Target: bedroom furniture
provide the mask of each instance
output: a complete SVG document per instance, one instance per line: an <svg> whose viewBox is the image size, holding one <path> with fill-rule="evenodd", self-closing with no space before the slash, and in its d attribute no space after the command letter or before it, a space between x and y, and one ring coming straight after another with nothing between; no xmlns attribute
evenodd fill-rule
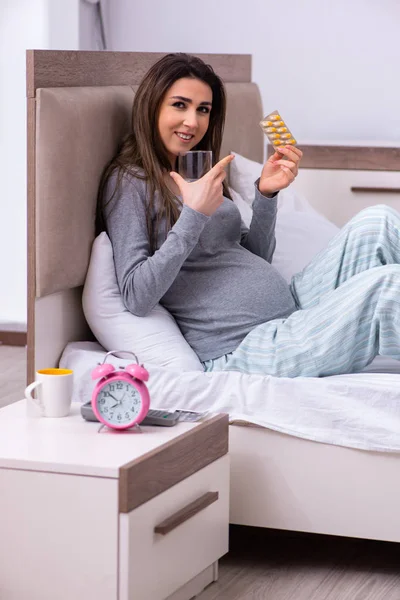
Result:
<svg viewBox="0 0 400 600"><path fill-rule="evenodd" d="M0 480L1 496L0 527L0 598L14 600L65 600L91 598L98 600L188 600L217 578L217 561L228 549L229 482L228 415L217 415L199 423L179 423L173 427L142 427L142 432L119 433L105 429L99 432L100 424L82 420L78 404L73 404L70 416L58 419L42 418L27 418L25 400L0 409Z"/></svg>
<svg viewBox="0 0 400 600"><path fill-rule="evenodd" d="M94 218L97 188L102 168L115 151L118 141L128 126L135 87L151 63L159 58L160 54L102 52L29 51L27 55L28 133L28 381L32 381L34 368L56 366L67 342L93 339L84 320L81 305L81 295L94 235ZM400 522L397 511L400 504L400 455L366 452L312 442L260 428L234 425L230 427L231 485L230 521L237 524L387 540L400 541ZM207 59L227 84L228 110L222 156L233 150L254 161L262 162L265 137L258 124L264 115L257 85L251 81L251 57L246 55L207 55ZM340 202L321 189L320 211L339 223L358 211L360 203ZM339 176L350 167L364 172L368 170L370 149L345 148L340 150L341 157ZM324 169L337 168L336 150L315 147L305 148L304 171L321 167L321 156L325 156ZM400 154L399 149L381 148L376 150L374 166L382 176L398 176L395 170ZM354 187L390 183L355 179L350 181ZM383 172L389 165L393 173ZM389 182L396 187L400 187L396 181Z"/></svg>
<svg viewBox="0 0 400 600"><path fill-rule="evenodd" d="M304 157L300 171L295 183L295 188L306 197L315 209L322 213L331 221L341 228L350 218L364 208L378 204L386 204L400 211L400 148L339 146L324 147L301 145Z"/></svg>

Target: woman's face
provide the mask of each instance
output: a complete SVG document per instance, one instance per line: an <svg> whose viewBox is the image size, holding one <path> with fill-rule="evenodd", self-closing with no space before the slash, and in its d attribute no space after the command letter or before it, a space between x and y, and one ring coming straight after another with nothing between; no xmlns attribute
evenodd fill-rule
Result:
<svg viewBox="0 0 400 600"><path fill-rule="evenodd" d="M193 78L181 78L174 83L165 94L160 109L158 123L160 137L167 151L173 168L175 164L176 157L181 153L187 152L197 145L206 133L209 124L212 101L212 90L207 84L200 80Z"/></svg>

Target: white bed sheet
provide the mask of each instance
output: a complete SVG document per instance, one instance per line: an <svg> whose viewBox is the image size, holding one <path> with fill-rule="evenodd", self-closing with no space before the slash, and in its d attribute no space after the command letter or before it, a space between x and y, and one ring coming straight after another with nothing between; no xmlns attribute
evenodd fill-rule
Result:
<svg viewBox="0 0 400 600"><path fill-rule="evenodd" d="M152 408L181 409L229 413L231 422L242 421L313 441L373 451L400 452L400 362L378 356L363 373L322 378L278 378L271 376L250 375L234 372L182 372L151 365L145 365L151 375L148 383ZM91 378L91 370L104 359L105 351L99 344L92 342L75 342L67 344L60 361L60 367L74 370L74 401L83 402L90 400L94 384ZM107 360L116 366L129 364L132 360L120 359L112 356Z"/></svg>

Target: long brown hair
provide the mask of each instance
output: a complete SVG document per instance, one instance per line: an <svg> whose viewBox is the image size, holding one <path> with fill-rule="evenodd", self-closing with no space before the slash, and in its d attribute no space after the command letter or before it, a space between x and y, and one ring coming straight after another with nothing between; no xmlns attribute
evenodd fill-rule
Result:
<svg viewBox="0 0 400 600"><path fill-rule="evenodd" d="M212 107L208 129L200 142L192 149L197 150L212 150L214 164L219 160L226 110L226 98L224 86L221 79L216 75L213 69L199 58L183 53L173 53L165 56L151 67L140 84L134 98L132 117L132 131L124 138L116 155L105 168L100 183L98 198L96 220L96 230L97 234L106 229L103 212L105 206L103 196L110 176L116 172L117 176L116 187L107 204L115 197L124 174L131 174L147 181L148 193L147 224L151 253L155 251L159 225L164 215L166 223L166 233L179 218L180 208L174 195L167 186L164 180L164 174L171 171L171 166L166 149L159 135L158 118L161 104L166 93L176 80L183 78L196 78L209 85L212 91ZM157 215L154 225L152 218L155 192L159 192L161 205L157 209ZM224 183L224 195L230 198L228 188Z"/></svg>

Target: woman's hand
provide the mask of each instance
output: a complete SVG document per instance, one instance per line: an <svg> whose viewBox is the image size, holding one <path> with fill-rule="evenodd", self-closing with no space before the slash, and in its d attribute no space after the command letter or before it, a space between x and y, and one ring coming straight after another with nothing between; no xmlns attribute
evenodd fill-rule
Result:
<svg viewBox="0 0 400 600"><path fill-rule="evenodd" d="M196 211L208 216L211 216L223 202L223 188L222 183L226 176L225 168L235 157L231 154L221 160L209 171L202 177L194 182L186 182L177 172L170 172L170 175L178 187L183 199L183 203Z"/></svg>
<svg viewBox="0 0 400 600"><path fill-rule="evenodd" d="M299 164L303 154L301 150L294 146L283 146L276 149L274 154L267 160L263 168L259 182L259 189L262 195L270 195L287 187L293 182L298 173Z"/></svg>

